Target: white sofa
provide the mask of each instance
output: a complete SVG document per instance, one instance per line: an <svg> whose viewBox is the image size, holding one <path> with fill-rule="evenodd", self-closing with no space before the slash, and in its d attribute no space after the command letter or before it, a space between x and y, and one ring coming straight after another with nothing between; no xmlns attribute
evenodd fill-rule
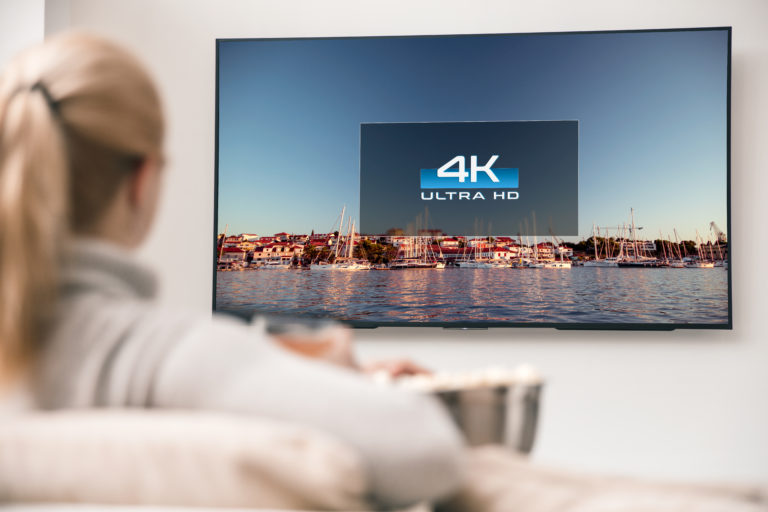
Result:
<svg viewBox="0 0 768 512"><path fill-rule="evenodd" d="M115 410L109 411L77 411L27 414L0 418L0 503L79 503L261 509L336 510L367 510L364 472L358 456L342 442L306 427L270 420L210 413L161 411Z"/></svg>
<svg viewBox="0 0 768 512"><path fill-rule="evenodd" d="M107 510L114 512L184 512L296 510L369 510L363 467L355 452L340 441L303 426L262 419L208 413L160 411L74 411L58 413L42 413L0 418L0 508L5 512L65 512ZM768 510L764 488L656 483L616 477L597 476L541 467L501 447L489 446L467 451L467 480L458 495L435 508L440 512L758 512ZM409 512L432 510L426 504L413 507Z"/></svg>

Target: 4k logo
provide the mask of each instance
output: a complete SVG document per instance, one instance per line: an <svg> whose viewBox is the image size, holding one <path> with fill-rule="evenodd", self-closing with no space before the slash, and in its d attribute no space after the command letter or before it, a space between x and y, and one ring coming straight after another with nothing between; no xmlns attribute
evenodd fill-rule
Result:
<svg viewBox="0 0 768 512"><path fill-rule="evenodd" d="M460 183L464 183L466 178L470 176L470 180L473 184L477 182L477 172L485 172L492 182L497 183L500 181L491 168L500 155L493 155L484 166L477 166L477 155L471 155L471 174L465 170L465 156L457 156L450 160L436 171L439 178L446 178L457 177ZM449 171L454 164L458 164L458 170L454 171Z"/></svg>
<svg viewBox="0 0 768 512"><path fill-rule="evenodd" d="M491 168L500 155L492 155L484 165L478 165L478 155L470 155L470 171L466 170L466 158L462 155L454 157L437 169L420 169L421 189L486 188L506 189L518 188L518 168Z"/></svg>

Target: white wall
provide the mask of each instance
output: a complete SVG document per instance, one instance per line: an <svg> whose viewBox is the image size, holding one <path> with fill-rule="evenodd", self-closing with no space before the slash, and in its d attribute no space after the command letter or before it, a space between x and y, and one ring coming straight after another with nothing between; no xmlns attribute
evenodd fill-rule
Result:
<svg viewBox="0 0 768 512"><path fill-rule="evenodd" d="M550 330L504 330L458 332L430 329L387 329L358 333L364 357L409 356L439 368L472 368L489 364L528 361L537 365L549 379L536 458L542 461L575 467L648 476L690 479L768 480L768 347L766 337L766 243L764 191L768 185L768 29L768 2L743 0L650 0L617 2L612 0L483 1L439 0L340 1L69 0L48 0L47 7L58 13L56 19L110 35L126 43L143 57L157 76L165 96L170 125L168 148L170 158L164 203L156 229L141 255L163 255L154 261L163 275L163 299L204 313L209 311L211 295L210 261L213 205L215 37L325 36L581 30L733 25L732 223L735 329L731 332L558 332Z"/></svg>
<svg viewBox="0 0 768 512"><path fill-rule="evenodd" d="M45 0L28 0L24 1L12 0L0 0L0 69L11 58L26 47L43 40L45 31L44 20Z"/></svg>

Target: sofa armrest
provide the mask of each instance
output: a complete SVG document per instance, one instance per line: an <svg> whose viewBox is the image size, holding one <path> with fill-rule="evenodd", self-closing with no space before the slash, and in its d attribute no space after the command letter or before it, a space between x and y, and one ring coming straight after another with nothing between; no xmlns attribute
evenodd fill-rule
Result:
<svg viewBox="0 0 768 512"><path fill-rule="evenodd" d="M361 510L366 509L366 485L363 465L356 453L343 443L325 434L303 426L258 418L201 412L121 410L77 411L35 413L4 418L0 423L0 500L7 503L42 502L245 508Z"/></svg>

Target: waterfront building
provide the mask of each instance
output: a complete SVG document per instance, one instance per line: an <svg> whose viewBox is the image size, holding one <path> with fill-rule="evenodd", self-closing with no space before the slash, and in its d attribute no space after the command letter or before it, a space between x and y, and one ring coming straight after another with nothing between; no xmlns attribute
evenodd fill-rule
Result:
<svg viewBox="0 0 768 512"><path fill-rule="evenodd" d="M401 236L390 236L388 242L390 244L396 247L403 247L412 245L413 241L413 237Z"/></svg>
<svg viewBox="0 0 768 512"><path fill-rule="evenodd" d="M254 249L252 254L253 262L256 265L263 263L277 261L284 261L291 260L296 255L300 256L303 251L303 246L301 245L289 242L274 242Z"/></svg>
<svg viewBox="0 0 768 512"><path fill-rule="evenodd" d="M476 248L487 248L489 244L489 242L487 238L474 238L469 240L468 240L466 245L469 247Z"/></svg>
<svg viewBox="0 0 768 512"><path fill-rule="evenodd" d="M304 245L312 245L312 246L320 248L325 247L329 247L332 245L331 242L331 238L312 238Z"/></svg>
<svg viewBox="0 0 768 512"><path fill-rule="evenodd" d="M455 248L459 247L460 243L460 240L456 237L452 237L448 238L445 238L441 241L440 246L444 248Z"/></svg>
<svg viewBox="0 0 768 512"><path fill-rule="evenodd" d="M493 239L493 244L498 247L506 247L512 245L517 245L517 242L513 238L506 236L500 236Z"/></svg>
<svg viewBox="0 0 768 512"><path fill-rule="evenodd" d="M430 248L432 253L438 255L442 254L442 258L447 262L461 261L467 258L473 251L467 248L451 247L442 247L439 245L435 244L430 246Z"/></svg>
<svg viewBox="0 0 768 512"><path fill-rule="evenodd" d="M247 253L248 252L238 247L222 247L219 261L223 263L240 262L244 262L246 259Z"/></svg>
<svg viewBox="0 0 768 512"><path fill-rule="evenodd" d="M323 241L324 244L327 243L328 239L334 236L332 233L312 233L309 237L310 242L311 242L314 246L316 241Z"/></svg>
<svg viewBox="0 0 768 512"><path fill-rule="evenodd" d="M513 257L513 253L509 249L503 248L489 248L482 252L481 253L481 258L489 259L494 260L511 260Z"/></svg>
<svg viewBox="0 0 768 512"><path fill-rule="evenodd" d="M701 249L704 254L711 255L712 259L719 260L728 260L728 246L727 242L720 242L716 243L711 241L701 244Z"/></svg>
<svg viewBox="0 0 768 512"><path fill-rule="evenodd" d="M264 247L256 247L253 252L252 257L252 262L257 265L264 262L269 259L270 253L266 252Z"/></svg>
<svg viewBox="0 0 768 512"><path fill-rule="evenodd" d="M229 236L225 238L223 243L223 247L238 247L243 240L244 239L240 236Z"/></svg>
<svg viewBox="0 0 768 512"><path fill-rule="evenodd" d="M269 252L274 256L278 255L281 256L290 254L291 255L300 253L304 247L288 242L275 242L264 247L265 252Z"/></svg>
<svg viewBox="0 0 768 512"><path fill-rule="evenodd" d="M254 241L243 240L238 246L240 248L246 251L252 251L257 245L258 244Z"/></svg>
<svg viewBox="0 0 768 512"><path fill-rule="evenodd" d="M550 242L541 242L536 245L536 252L539 260L555 260L555 250L554 245Z"/></svg>

